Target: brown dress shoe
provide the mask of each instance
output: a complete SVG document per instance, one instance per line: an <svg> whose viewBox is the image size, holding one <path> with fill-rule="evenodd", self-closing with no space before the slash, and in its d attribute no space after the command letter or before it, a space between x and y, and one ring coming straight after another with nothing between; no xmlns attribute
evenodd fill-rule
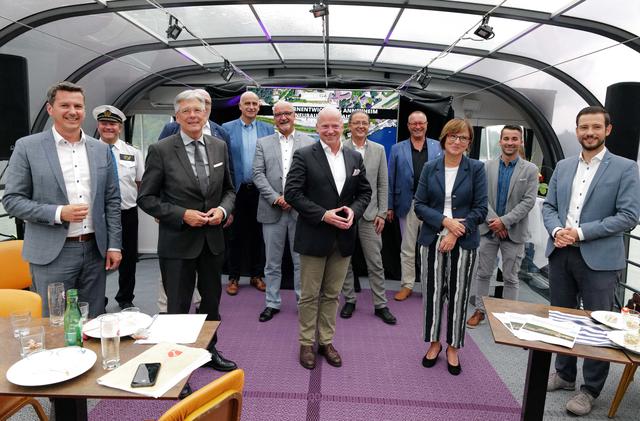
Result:
<svg viewBox="0 0 640 421"><path fill-rule="evenodd" d="M327 362L331 365L335 367L341 367L342 363L341 357L337 351L331 343L326 345L319 345L318 352L319 354L324 356Z"/></svg>
<svg viewBox="0 0 640 421"><path fill-rule="evenodd" d="M471 316L467 322L467 326L470 328L474 328L478 326L485 319L485 315L482 311L478 310L475 310L474 314Z"/></svg>
<svg viewBox="0 0 640 421"><path fill-rule="evenodd" d="M315 354L313 350L313 346L309 346L301 345L300 348L300 353L299 360L301 365L305 368L312 370L315 366Z"/></svg>
<svg viewBox="0 0 640 421"><path fill-rule="evenodd" d="M266 285L261 277L251 277L250 282L250 284L260 291L264 292L266 289Z"/></svg>
<svg viewBox="0 0 640 421"><path fill-rule="evenodd" d="M398 301L403 301L407 299L412 293L412 290L406 287L403 287L395 294L394 299Z"/></svg>
<svg viewBox="0 0 640 421"><path fill-rule="evenodd" d="M226 287L226 293L233 296L238 294L239 287L238 280L233 278L229 278L229 281Z"/></svg>

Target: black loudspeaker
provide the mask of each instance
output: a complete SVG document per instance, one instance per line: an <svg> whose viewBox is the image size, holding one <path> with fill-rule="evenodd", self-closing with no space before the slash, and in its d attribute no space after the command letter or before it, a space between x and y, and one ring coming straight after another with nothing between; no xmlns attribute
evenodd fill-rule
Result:
<svg viewBox="0 0 640 421"><path fill-rule="evenodd" d="M640 139L640 83L636 82L622 82L611 85L607 89L605 107L608 111L611 117L611 121L613 128L611 135L607 138L606 147L613 153L637 162Z"/></svg>
<svg viewBox="0 0 640 421"><path fill-rule="evenodd" d="M29 100L27 66L27 62L24 57L2 54L0 54L0 92L3 92L0 96L0 127L0 160L7 160L11 155L16 140L29 134Z"/></svg>

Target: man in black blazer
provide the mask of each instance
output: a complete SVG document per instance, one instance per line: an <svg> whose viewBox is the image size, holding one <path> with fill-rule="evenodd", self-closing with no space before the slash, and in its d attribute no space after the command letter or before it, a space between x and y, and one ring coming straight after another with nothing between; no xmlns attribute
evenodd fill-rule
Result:
<svg viewBox="0 0 640 421"><path fill-rule="evenodd" d="M163 284L167 294L167 311L171 314L188 313L195 284L196 271L200 280L198 290L202 298L198 312L207 314L207 320L220 320L219 305L221 294L221 273L224 256L223 220L233 211L235 195L229 168L229 158L226 143L202 133L205 120L205 102L197 92L189 90L177 94L174 104L180 132L151 145L148 151L145 171L139 191L138 204L145 212L159 220L158 254ZM230 371L236 368L236 364L223 358L215 348L215 336L208 347L213 359L206 366L222 371Z"/></svg>
<svg viewBox="0 0 640 421"><path fill-rule="evenodd" d="M309 370L315 367L315 357L313 346L316 341L316 328L318 332L318 352L325 357L329 364L338 367L342 364L341 357L332 345L335 329L336 315L339 303L338 297L344 281L351 256L354 251L357 232L354 222L361 218L371 198L371 188L366 178L365 169L362 157L358 152L341 147L341 135L344 127L340 111L328 106L318 114L316 126L321 141L295 151L285 186L285 201L299 212L293 249L300 254L301 278L301 294L298 306L299 320L300 364Z"/></svg>

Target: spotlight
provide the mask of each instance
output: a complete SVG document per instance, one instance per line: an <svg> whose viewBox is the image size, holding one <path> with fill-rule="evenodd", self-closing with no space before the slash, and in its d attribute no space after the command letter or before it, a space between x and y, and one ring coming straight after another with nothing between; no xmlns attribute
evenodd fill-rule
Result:
<svg viewBox="0 0 640 421"><path fill-rule="evenodd" d="M432 78L428 73L428 68L424 68L417 74L416 78L416 82L423 88L421 89L426 89L427 87L430 83L432 79Z"/></svg>
<svg viewBox="0 0 640 421"><path fill-rule="evenodd" d="M174 16L170 15L169 21L169 25L166 31L167 37L170 39L176 40L179 36L182 31L182 27L179 25L179 21Z"/></svg>
<svg viewBox="0 0 640 421"><path fill-rule="evenodd" d="M482 22L480 25L474 32L475 35L485 40L487 40L492 39L495 35L495 34L492 27L488 25L489 17L489 15L487 15L483 17Z"/></svg>
<svg viewBox="0 0 640 421"><path fill-rule="evenodd" d="M315 3L310 11L313 14L314 18L322 17L328 15L329 11L328 7L325 3L321 2L319 3Z"/></svg>
<svg viewBox="0 0 640 421"><path fill-rule="evenodd" d="M229 61L225 59L223 68L220 70L220 74L223 79L227 82L229 82L234 75L235 71L232 67Z"/></svg>

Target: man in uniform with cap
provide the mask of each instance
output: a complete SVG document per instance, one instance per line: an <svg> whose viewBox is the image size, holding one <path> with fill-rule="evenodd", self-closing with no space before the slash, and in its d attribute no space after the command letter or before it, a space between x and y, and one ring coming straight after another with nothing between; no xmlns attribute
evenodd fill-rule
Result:
<svg viewBox="0 0 640 421"><path fill-rule="evenodd" d="M122 248L122 259L119 269L119 288L115 298L122 310L133 306L138 245L138 211L136 202L139 186L144 170L144 164L141 152L136 148L120 139L123 123L126 119L125 115L117 108L109 105L100 105L93 110L93 116L97 121L97 129L100 135L100 140L110 146L116 164L121 200Z"/></svg>

